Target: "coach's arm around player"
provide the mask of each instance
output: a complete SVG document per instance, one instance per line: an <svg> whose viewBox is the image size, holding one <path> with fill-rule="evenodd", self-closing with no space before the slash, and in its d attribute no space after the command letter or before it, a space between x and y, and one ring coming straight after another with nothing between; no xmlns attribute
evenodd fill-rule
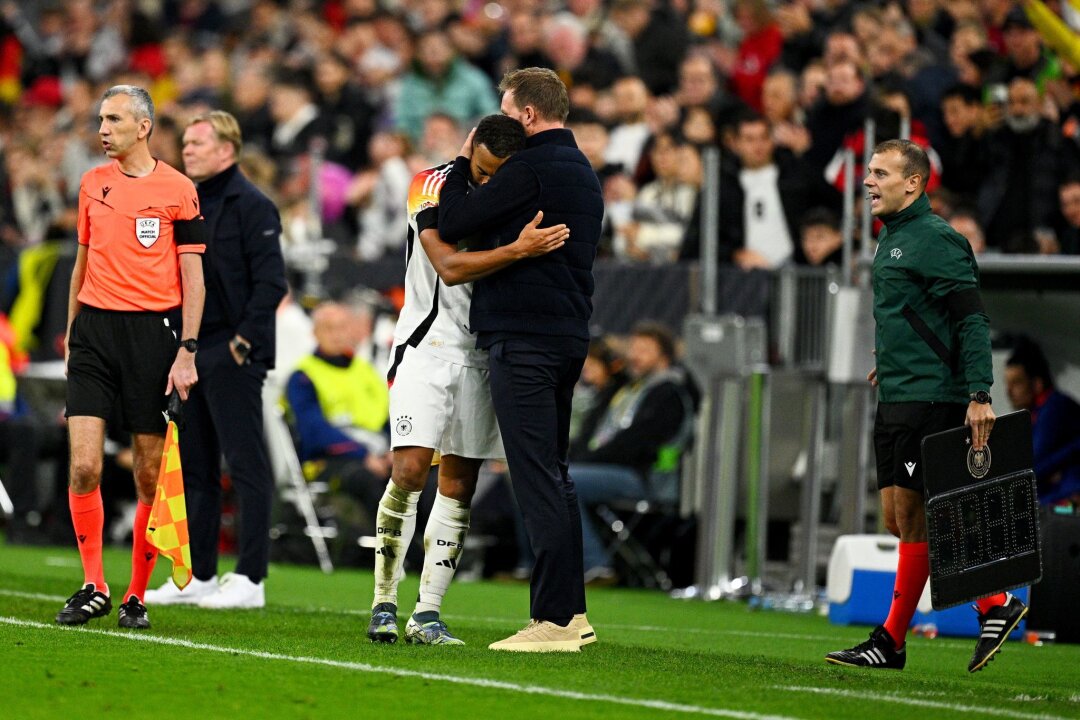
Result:
<svg viewBox="0 0 1080 720"><path fill-rule="evenodd" d="M513 243L484 251L460 251L454 246L442 240L436 228L425 229L420 234L421 243L441 280L448 286L471 282L496 272L517 261L544 255L563 246L571 233L565 223L541 229L537 226L543 221L543 211L538 211L537 215L526 225Z"/></svg>

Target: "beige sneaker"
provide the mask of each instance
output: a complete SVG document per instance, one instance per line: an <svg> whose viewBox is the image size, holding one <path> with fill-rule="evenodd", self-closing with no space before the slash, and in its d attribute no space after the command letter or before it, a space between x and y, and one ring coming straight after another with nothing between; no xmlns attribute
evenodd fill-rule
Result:
<svg viewBox="0 0 1080 720"><path fill-rule="evenodd" d="M565 628L548 621L538 621L534 619L523 629L514 635L503 640L490 644L489 649L499 651L524 652L579 652L582 644L582 631L573 621Z"/></svg>
<svg viewBox="0 0 1080 720"><path fill-rule="evenodd" d="M586 615L584 613L573 616L569 627L573 628L578 631L580 638L580 645L582 646L596 642L597 638L594 628L590 625Z"/></svg>

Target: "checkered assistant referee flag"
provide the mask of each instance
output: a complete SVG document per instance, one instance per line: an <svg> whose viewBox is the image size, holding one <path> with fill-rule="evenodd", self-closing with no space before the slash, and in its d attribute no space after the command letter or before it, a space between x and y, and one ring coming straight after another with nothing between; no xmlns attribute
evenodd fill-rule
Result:
<svg viewBox="0 0 1080 720"><path fill-rule="evenodd" d="M179 447L177 422L182 422L179 395L174 392L170 398L166 417L168 422L165 443L162 455L156 496L151 512L146 532L148 542L171 560L173 565L172 578L178 588L183 589L192 579L191 560L186 505Z"/></svg>

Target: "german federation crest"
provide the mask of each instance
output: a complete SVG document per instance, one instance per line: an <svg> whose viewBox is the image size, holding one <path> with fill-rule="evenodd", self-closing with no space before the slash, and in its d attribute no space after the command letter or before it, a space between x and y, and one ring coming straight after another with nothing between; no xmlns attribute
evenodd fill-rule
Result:
<svg viewBox="0 0 1080 720"><path fill-rule="evenodd" d="M977 451L973 446L969 447L967 454L967 468L972 477L976 479L980 479L986 476L990 469L991 465L991 453L989 443Z"/></svg>

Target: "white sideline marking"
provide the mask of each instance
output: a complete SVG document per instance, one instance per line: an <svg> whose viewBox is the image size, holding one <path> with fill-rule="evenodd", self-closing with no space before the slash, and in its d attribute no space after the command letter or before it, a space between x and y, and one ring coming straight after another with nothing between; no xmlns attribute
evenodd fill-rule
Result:
<svg viewBox="0 0 1080 720"><path fill-rule="evenodd" d="M1059 716L1028 713L1000 708L949 703L888 693L859 692L850 690L801 686L773 686L772 689L790 692L799 692L834 696L862 700L892 702L906 705L968 713L975 713L1026 720L1068 720Z"/></svg>
<svg viewBox="0 0 1080 720"><path fill-rule="evenodd" d="M0 616L0 624L43 630L53 630L100 635L127 640L232 655L240 655L262 659L323 666L360 672L386 674L504 691L574 700L606 703L664 711L748 720L796 720L788 716L766 715L749 712L674 703L660 700L640 699L600 694L561 690L540 686L526 685L482 678L472 678L377 666L371 664L305 656L296 656L200 643L182 639L144 634L44 624L12 617Z"/></svg>
<svg viewBox="0 0 1080 720"><path fill-rule="evenodd" d="M835 636L791 633L780 633L745 630L728 630L686 627L682 628L646 625L634 625L600 622L595 625L603 630L678 633L696 635L713 635L823 642L836 641ZM366 618L370 616L370 609L344 609L316 606L273 605L269 609L299 612L328 613L352 615ZM481 624L500 625L514 625L525 621L517 618L460 615L452 613L443 615L444 619ZM36 600L65 602L67 598L63 596L0 589L0 595ZM959 644L957 640L939 638L934 641L936 645ZM169 607L190 608L199 609L190 605L177 605Z"/></svg>

